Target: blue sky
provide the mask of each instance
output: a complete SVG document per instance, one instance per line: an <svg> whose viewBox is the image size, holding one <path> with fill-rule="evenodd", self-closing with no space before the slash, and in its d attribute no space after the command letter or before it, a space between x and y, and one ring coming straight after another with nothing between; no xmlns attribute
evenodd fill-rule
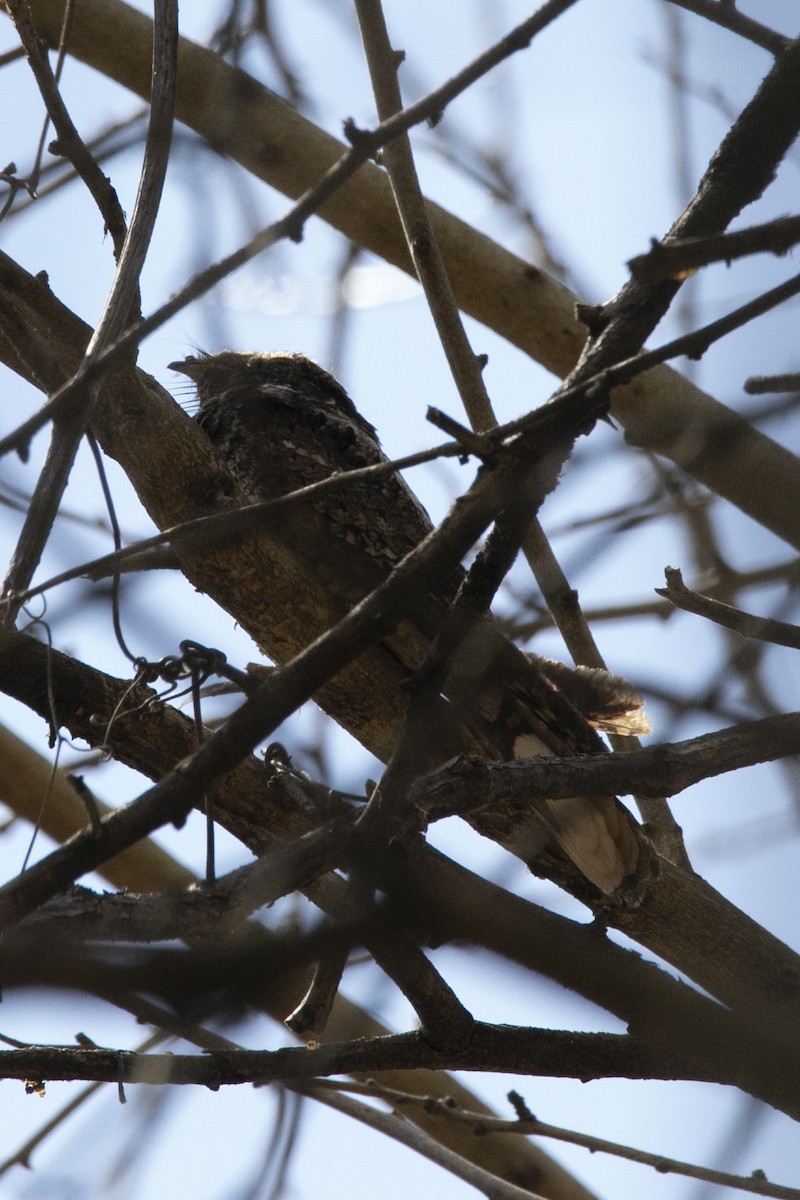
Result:
<svg viewBox="0 0 800 1200"><path fill-rule="evenodd" d="M584 0L538 40L446 111L442 131L418 130L414 142L425 193L525 257L534 253L524 226L444 158L440 134L505 155L519 187L590 301L611 296L627 278L625 262L667 228L688 198L675 183L674 98L663 68L668 5L654 0ZM364 255L350 281L346 336L338 363L332 360L330 311L343 240L313 219L301 244L280 244L151 336L141 348L140 365L177 394L179 381L165 366L194 347L300 350L335 369L393 457L434 441L423 415L431 402L459 417L459 401L419 290L395 269ZM147 1200L178 1192L202 1199L235 1195L267 1144L275 1100L268 1092L239 1089L174 1097L144 1174L110 1179L105 1173L134 1124L108 1088L36 1157L37 1171L0 1180L0 1195L107 1196ZM742 1161L731 1148L727 1165L791 1182L798 1144L786 1118L759 1114L733 1091L698 1085L571 1082L480 1077L469 1084L501 1107L512 1084L544 1120L707 1163L737 1128L754 1131ZM703 785L675 803L698 868L717 888L778 935L797 945L792 827L777 768L762 768ZM142 289L145 313L161 304L187 277L287 210L288 202L254 179L215 164L184 129L180 133ZM308 1109L291 1175L294 1196L407 1198L414 1188L447 1200L468 1195L468 1186L341 1117ZM0 229L1 246L31 271L47 268L54 292L90 323L98 319L114 272L111 250L95 212L75 186L41 201ZM372 125L374 109L349 3L276 3L275 20L289 59L312 93L311 117L338 136L345 118ZM393 43L408 54L401 81L409 101L436 85L527 14L531 7L513 0L488 6L472 0L386 2ZM689 44L689 178L695 183L729 124L723 105L740 110L769 66L768 55L685 13L681 19ZM549 984L447 947L433 956L466 1004L484 1019L568 1028L617 1029L614 1021ZM648 525L593 563L591 534L562 534L554 542L586 606L648 599L682 549L681 530L665 519ZM179 635L218 645L239 665L256 656L255 647L210 601L166 573L144 583L123 615L140 651L151 658L174 652ZM691 617L600 625L596 633L611 666L646 684L656 679L691 687L719 654L719 636ZM546 528L558 529L596 510L642 495L651 467L640 451L621 449L621 435L603 427L579 452L541 515ZM699 384L733 406L743 405L742 382L749 374L795 368L796 307L715 346L694 371ZM105 1007L11 997L4 1005L2 1029L15 1037L71 1041L78 1025L100 1043L134 1045L142 1033ZM509 419L548 399L554 378L490 331L467 320L475 352L488 354L487 382L500 419ZM542 903L584 919L577 904L453 821L431 833L436 844ZM696 1186L575 1150L557 1147L553 1152L602 1196L700 1197ZM57 645L122 675L127 669L97 608L86 612L78 586L49 601ZM705 274L692 293L699 321L709 320L787 274L785 260L754 260ZM25 169L38 133L39 109L23 64L0 74L4 122L1 157ZM87 137L113 115L127 115L139 101L70 60L62 88L77 125ZM713 517L730 561L742 567L788 558L788 549L746 519L718 504ZM7 1150L31 1133L74 1088L50 1085L45 1103L0 1086L0 1114ZM408 476L434 517L440 518L473 471L447 463ZM406 1004L364 968L355 968L344 989L402 1029L414 1022ZM108 536L61 524L49 548L44 576L109 548ZM332 780L349 788L377 770L373 761L338 730L324 734ZM796 157L742 224L794 210L800 166ZM66 506L88 518L103 514L99 487L85 453L73 474ZM109 464L123 530L129 539L152 531L123 475ZM98 788L113 803L136 796L143 781L112 764L100 770ZM6 375L3 433L40 403L33 392ZM107 167L127 212L132 209L139 169L138 150ZM200 820L162 839L178 857L202 870ZM709 726L673 719L655 703L650 711L658 741L705 732ZM181 30L202 41L218 16L216 4L185 5ZM0 718L46 751L40 724L1 698ZM28 465L5 461L3 479L30 490L45 447L40 436ZM289 1042L276 1024L255 1018L238 1036L251 1046ZM311 709L287 723L282 740L302 745L319 727ZM763 0L748 10L790 33L785 4ZM21 828L5 838L0 854L11 865L27 839ZM281 87L262 55L248 63L268 86ZM245 858L237 844L222 837L222 866ZM752 833L755 815L776 831L759 847ZM545 635L535 649L564 657L556 635ZM7 558L16 532L9 520L0 531ZM678 331L671 317L653 339L659 344ZM0 52L13 44L13 30L1 24ZM752 598L766 611L778 591ZM352 1162L363 1172L354 1189Z"/></svg>

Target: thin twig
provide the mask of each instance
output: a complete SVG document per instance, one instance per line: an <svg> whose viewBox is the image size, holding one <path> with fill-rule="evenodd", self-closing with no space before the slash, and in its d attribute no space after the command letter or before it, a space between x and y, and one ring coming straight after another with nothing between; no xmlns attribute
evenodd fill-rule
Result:
<svg viewBox="0 0 800 1200"><path fill-rule="evenodd" d="M521 1114L518 1120L505 1120L501 1118L484 1118L481 1114L466 1112L451 1104L436 1102L436 1110L443 1120L467 1124L472 1127L477 1136L486 1136L494 1133L549 1137L562 1142L583 1147L593 1153L600 1152L651 1167L661 1174L678 1174L778 1200L800 1200L800 1189L772 1183L759 1170L747 1177L677 1160L665 1155L640 1150L615 1142L545 1123L532 1115L516 1092L512 1092L509 1098ZM409 1094L372 1082L366 1085L354 1085L344 1082L326 1080L314 1086L377 1096L398 1107L430 1106L430 1097Z"/></svg>
<svg viewBox="0 0 800 1200"><path fill-rule="evenodd" d="M234 271L283 238L298 241L302 236L305 222L361 167L383 147L415 125L438 118L445 106L506 58L526 47L542 22L549 19L550 3L544 7L437 89L370 131L358 130L352 125L347 128L353 144L324 173L321 179L306 191L282 218L260 231L244 246L199 273L165 303L121 334L114 343L99 351L91 362L84 363L80 372L57 391L37 413L0 441L0 454L26 447L33 436L64 407L68 405L79 382L88 383L96 379L105 368ZM564 0L551 0L552 5Z"/></svg>
<svg viewBox="0 0 800 1200"><path fill-rule="evenodd" d="M0 920L13 921L107 857L111 844L115 854L168 821L182 820L199 792L235 765L352 658L391 629L405 613L411 595L436 584L443 572L456 566L525 480L533 511L557 482L558 471L580 429L586 429L586 416L580 411L577 422L570 400L546 409L526 453L498 460L493 471L480 475L457 509L393 570L390 576L333 628L262 683L217 733L205 741L190 758L128 808L116 811L102 822L108 837L90 840L81 835L0 891Z"/></svg>
<svg viewBox="0 0 800 1200"><path fill-rule="evenodd" d="M722 0L670 0L676 5L735 33L776 56L780 55L787 47L789 39L740 12L733 3L726 3Z"/></svg>
<svg viewBox="0 0 800 1200"><path fill-rule="evenodd" d="M144 161L133 215L103 314L86 350L83 365L74 380L72 403L55 426L44 469L39 477L28 514L4 583L4 594L18 592L28 586L52 527L75 456L101 383L100 369L89 379L85 366L97 361L102 352L114 343L129 321L138 297L139 277L153 230L168 162L175 97L177 70L177 0L158 0L155 11L153 58L153 90ZM11 621L18 611L18 604L8 603L5 620Z"/></svg>
<svg viewBox="0 0 800 1200"><path fill-rule="evenodd" d="M0 1163L0 1178L13 1167L19 1165L31 1170L31 1157L38 1148L53 1132L67 1121L78 1108L82 1107L104 1084L103 1080L91 1084L79 1092L70 1100L12 1154ZM169 1038L169 1034L160 1031L151 1035L136 1047L135 1054L146 1054Z"/></svg>
<svg viewBox="0 0 800 1200"><path fill-rule="evenodd" d="M769 585L779 580L791 587L796 586L800 565L795 557L769 567L756 568L749 571L733 571L720 578L716 574L712 575L712 580L705 588L704 594L708 595L719 588L727 594L746 588ZM638 617L652 617L663 620L675 615L675 607L666 600L642 600L626 604L617 604L588 608L585 613L587 619L591 622L625 620ZM553 617L543 611L540 615L514 621L504 625L510 636L517 640L527 641L541 631L550 627Z"/></svg>
<svg viewBox="0 0 800 1200"><path fill-rule="evenodd" d="M772 619L759 617L701 594L686 587L680 570L675 568L665 568L667 587L654 590L677 608L697 614L738 633L745 637L800 650L800 628L792 624Z"/></svg>
<svg viewBox="0 0 800 1200"><path fill-rule="evenodd" d="M791 373L762 376L752 376L745 381L744 391L749 394L758 394L780 392L800 392L800 372Z"/></svg>
<svg viewBox="0 0 800 1200"><path fill-rule="evenodd" d="M119 261L127 231L124 214L115 190L82 139L65 105L58 88L58 83L36 30L26 0L9 0L8 6L26 53L49 118L56 132L58 142L50 150L69 161L93 198L112 241L115 259ZM33 186L38 187L38 171Z"/></svg>
<svg viewBox="0 0 800 1200"><path fill-rule="evenodd" d="M763 293L755 299L689 334L680 336L650 351L640 351L592 374L574 373L555 395L572 397L595 389L610 390L631 381L652 368L680 355L700 357L712 343L800 292L800 273L781 284ZM532 414L529 413L492 430L486 435L492 439L505 440L528 428ZM731 424L737 419L731 413Z"/></svg>
<svg viewBox="0 0 800 1200"><path fill-rule="evenodd" d="M747 255L764 252L785 255L800 239L800 217L785 217L734 232L701 237L654 241L649 252L631 258L627 264L635 278L640 281L653 283L665 278L677 278L698 268L719 261L729 262Z"/></svg>
<svg viewBox="0 0 800 1200"><path fill-rule="evenodd" d="M452 374L473 429L480 432L497 424L482 377L482 361L472 352L426 208L415 166L409 138L406 134L392 141L384 150L384 159L412 260ZM403 110L403 105L397 77L398 66L403 56L392 50L380 0L356 0L356 7L380 121L385 121ZM551 4L552 20L575 0L564 0L561 4Z"/></svg>
<svg viewBox="0 0 800 1200"><path fill-rule="evenodd" d="M415 815L409 797L409 790L425 769L428 747L439 744L442 737L441 693L448 693L458 708L458 692L473 687L475 681L460 658L463 646L478 623L484 620L496 592L515 560L530 519L528 506L500 514L489 537L479 553L429 648L423 663L409 685L410 697L397 746L378 787L359 820L359 828L366 836L388 845L403 820L413 826ZM451 676L461 676L467 676L450 690L447 683ZM445 709L444 719L453 715Z"/></svg>
<svg viewBox="0 0 800 1200"><path fill-rule="evenodd" d="M14 599L21 603L72 580L86 576L100 578L114 570L128 560L171 542L226 539L282 520L293 507L306 504L326 494L358 483L365 479L378 479L396 472L444 457L463 456L463 446L449 443L397 459L359 468L329 477L282 496L231 511L223 511L182 522L148 538L141 539L116 551L82 563L16 595Z"/></svg>
<svg viewBox="0 0 800 1200"><path fill-rule="evenodd" d="M300 1085L298 1091L379 1131L434 1162L481 1192L490 1200L545 1200L539 1194L501 1179L452 1151L395 1113L387 1113L329 1090L318 1090L312 1085Z"/></svg>

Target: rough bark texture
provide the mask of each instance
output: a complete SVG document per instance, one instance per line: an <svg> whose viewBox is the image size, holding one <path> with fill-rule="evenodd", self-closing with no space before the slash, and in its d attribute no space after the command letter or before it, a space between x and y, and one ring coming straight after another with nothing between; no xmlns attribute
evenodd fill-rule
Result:
<svg viewBox="0 0 800 1200"><path fill-rule="evenodd" d="M670 368L659 366L613 394L612 411L631 443L672 459L710 488L796 547L800 547L800 516L791 499L800 489L800 460ZM347 148L305 119L276 96L202 47L182 38L177 118L255 175L294 199L314 185ZM575 296L543 272L521 260L435 204L430 204L432 223L459 307L515 344L557 375L565 376L577 362L586 339L586 329L575 319ZM118 0L85 0L74 12L68 51L142 97L149 96L151 21ZM323 208L320 215L354 241L409 272L411 264L387 178L377 167L367 164ZM56 46L63 16L63 0L32 0L31 7L43 37Z"/></svg>

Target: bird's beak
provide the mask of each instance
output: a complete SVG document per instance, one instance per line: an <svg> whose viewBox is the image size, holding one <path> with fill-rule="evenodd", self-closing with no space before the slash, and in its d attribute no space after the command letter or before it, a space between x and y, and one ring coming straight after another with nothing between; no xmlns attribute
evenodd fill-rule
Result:
<svg viewBox="0 0 800 1200"><path fill-rule="evenodd" d="M185 360L179 360L169 363L167 368L183 374L196 381L199 377L202 371L203 363L201 359L194 357L190 357Z"/></svg>

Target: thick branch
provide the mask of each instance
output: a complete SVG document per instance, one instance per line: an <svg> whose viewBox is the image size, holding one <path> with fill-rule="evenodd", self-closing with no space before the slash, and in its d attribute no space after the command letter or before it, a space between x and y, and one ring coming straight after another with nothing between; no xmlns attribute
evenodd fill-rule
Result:
<svg viewBox="0 0 800 1200"><path fill-rule="evenodd" d="M665 366L615 392L612 413L624 426L628 440L673 459L710 487L795 546L800 546L800 516L787 498L800 492L800 464L792 454L751 428L748 423ZM285 194L296 198L316 183L346 149L245 74L223 63L216 55L182 39L177 117L235 161ZM585 331L574 317L575 297L565 288L433 204L429 204L431 219L458 305L562 377L572 369L584 343ZM84 0L75 13L69 46L70 52L143 97L149 96L150 19L116 0ZM324 206L321 215L349 238L407 271L413 271L386 175L368 164ZM42 34L54 45L60 26L64 0L33 0L32 7ZM718 452L724 438L725 456ZM760 487L750 486L757 475Z"/></svg>
<svg viewBox="0 0 800 1200"><path fill-rule="evenodd" d="M800 974L794 954L697 879L660 863L660 876L650 881L645 901L636 909L601 906L606 918L671 962L761 1026L770 1038L794 1037ZM64 656L52 654L48 677L48 649L15 634L1 660L4 688L24 699L29 698L44 716L48 717L47 680L52 678L58 703L58 718L75 734L95 741L103 739L102 713L112 713L125 685L111 680L95 671L83 678L87 669ZM285 836L290 821L300 833L308 814L267 803L255 760L250 760L220 782L218 806L221 821L250 844L262 848L274 836ZM168 710L143 708L129 725L120 716L108 734L117 755L148 773L165 773L182 754L169 758L167 730L182 729L181 737L192 743L191 723ZM414 891L421 896L436 874L427 868L416 882ZM62 676L75 679L72 700L62 684ZM473 907L475 918L486 916L486 904ZM453 891L453 881L443 891L437 906ZM240 774L245 786L240 790L231 785ZM133 694L131 704L138 707L143 697ZM89 685L95 677L98 681L94 695ZM504 928L513 928L510 917L502 922ZM100 714L100 725L90 719L93 713ZM152 738L148 736L147 722L153 722ZM656 1029L663 1021L661 1008ZM592 981L601 978L594 969ZM517 920L531 920L522 913Z"/></svg>
<svg viewBox="0 0 800 1200"><path fill-rule="evenodd" d="M800 1111L794 1075L775 1072L776 1055L770 1021L762 1022L745 1010L744 1022L590 929L545 911L484 881L420 845L410 858L402 857L393 870L390 860L375 865L382 883L413 928L430 929L433 940L471 941L556 980L629 1022L642 1039L690 1058L786 1111ZM116 757L157 779L194 747L192 722L168 706L146 706L147 690L140 688L128 695L128 686L20 635L13 635L0 659L0 685L48 717L47 680L51 680L59 719L76 737L109 745ZM695 886L668 915L657 935L673 943L679 962L692 963L693 934L688 938L689 950L679 942L692 906L723 942L711 955L704 941L699 949L709 958L704 973L713 981L715 971L740 973L743 982L755 963L752 985L764 991L755 1011L772 1004L776 979L789 980L792 960L783 947L775 956L773 940L697 880ZM267 788L263 766L249 758L217 784L217 816L224 825L256 851L279 840L295 838L314 824L314 804L288 803L280 788ZM104 723L126 695L137 719L129 721L122 712L108 729ZM672 894L669 887L655 897L662 908Z"/></svg>
<svg viewBox="0 0 800 1200"><path fill-rule="evenodd" d="M388 1070L409 1069L480 1071L588 1080L613 1077L705 1080L709 1077L689 1065L622 1035L576 1033L476 1023L470 1047L459 1051L437 1052L415 1033L339 1044L330 1043L315 1049L291 1047L274 1051L218 1051L200 1055L156 1054L140 1055L109 1050L36 1046L20 1050L0 1052L0 1078L55 1080L102 1080L110 1082L217 1086L316 1078L341 1074L373 1074Z"/></svg>
<svg viewBox="0 0 800 1200"><path fill-rule="evenodd" d="M129 845L168 820L182 821L189 807L214 779L229 771L327 681L373 643L396 627L409 606L409 595L433 593L442 574L454 569L505 503L507 494L526 496L534 512L553 485L585 417L571 405L547 408L534 441L535 457L522 443L477 479L471 491L445 521L397 566L392 574L330 630L263 682L214 736L134 804L103 819L102 834L83 835L3 889L2 920L14 920L29 907L75 879L79 866L83 872Z"/></svg>
<svg viewBox="0 0 800 1200"><path fill-rule="evenodd" d="M602 791L649 796L672 796L703 780L738 769L800 753L800 714L790 713L772 717L673 744L648 747L607 756L580 755L567 758L538 758L506 763L457 761L416 783L413 800L431 821L497 802L533 795L561 798Z"/></svg>
<svg viewBox="0 0 800 1200"><path fill-rule="evenodd" d="M533 1143L516 1139L475 1140L469 1132L451 1123L444 1127L439 1117L419 1111L412 1118L444 1144L502 1178L512 1178L537 1187L554 1200L594 1200L593 1196ZM278 797L273 788L264 791L264 768L251 759L220 784L227 801L223 813L236 824L237 835L248 841L243 810L250 813L251 846L263 845L264 835L254 824L259 812L272 825L282 822L287 837L296 837L296 820L309 815L308 804L299 804L292 795ZM159 752L166 747L178 758L191 749L193 735L185 716L169 708L142 711L139 721L114 724L114 753L128 761L138 761L143 769L160 770ZM191 874L149 841L104 865L100 872L115 885L136 893L145 889L187 887L193 880ZM34 821L48 780L50 764L31 749L6 735L2 741L3 797L17 812ZM333 1040L386 1036L389 1031L365 1011L338 994L325 1032ZM42 828L59 842L85 824L85 814L67 784L58 778L44 814ZM271 988L260 993L257 1005L281 1023L307 987L307 976L301 968L283 971ZM461 1108L491 1114L481 1101L455 1078L440 1071L425 1078L429 1095L453 1098ZM94 679L109 680L69 657L53 655L59 691L64 682L60 667L83 675L83 685L74 689L96 702ZM413 1069L384 1072L386 1083L409 1093L420 1083ZM142 1011L141 995L137 1007L138 1018L173 1029L162 1013ZM147 717L163 719L163 739L158 739L154 755L148 742L153 732ZM44 680L46 649L33 643L40 656L39 688ZM99 732L85 710L83 731L96 738ZM20 664L19 677L38 672L32 662ZM117 701L127 686L120 680ZM176 1036L186 1036L186 1029L174 1028ZM532 906L525 906L531 918L538 911ZM216 1050L218 1044L197 1043ZM636 956L628 956L631 964L638 964ZM310 812L319 807L312 799ZM107 694L101 681L100 696Z"/></svg>

